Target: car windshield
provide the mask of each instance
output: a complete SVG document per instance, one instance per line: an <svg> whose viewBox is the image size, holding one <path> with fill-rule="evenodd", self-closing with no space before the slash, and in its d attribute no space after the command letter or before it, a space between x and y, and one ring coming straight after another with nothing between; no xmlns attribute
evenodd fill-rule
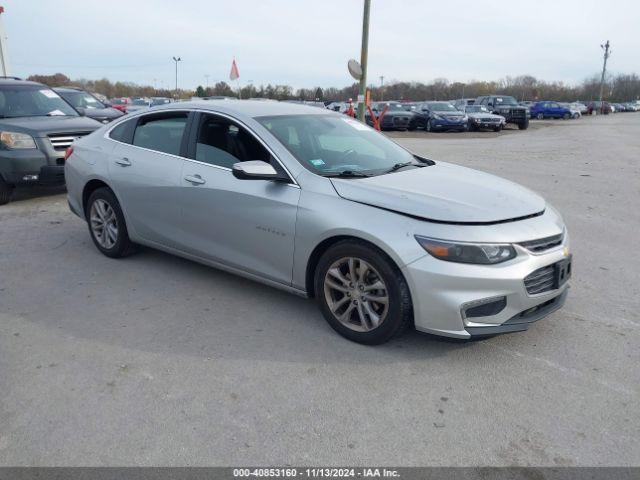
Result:
<svg viewBox="0 0 640 480"><path fill-rule="evenodd" d="M452 104L448 103L429 103L428 105L431 110L434 111L458 111Z"/></svg>
<svg viewBox="0 0 640 480"><path fill-rule="evenodd" d="M0 87L0 118L7 118L41 116L76 116L79 114L55 92L47 87L38 85L4 85Z"/></svg>
<svg viewBox="0 0 640 480"><path fill-rule="evenodd" d="M127 101L125 99L121 98L116 98L111 100L111 103L115 105L122 105L127 104Z"/></svg>
<svg viewBox="0 0 640 480"><path fill-rule="evenodd" d="M333 175L346 172L360 174L374 175L388 172L395 165L403 163L419 163L413 155L380 133L357 121L348 117L339 115L288 115L286 116L258 117L257 120L271 132L291 153L301 164L310 170L321 175Z"/></svg>
<svg viewBox="0 0 640 480"><path fill-rule="evenodd" d="M496 97L495 100L496 105L518 105L518 104L514 97L508 96L504 96L500 97Z"/></svg>
<svg viewBox="0 0 640 480"><path fill-rule="evenodd" d="M105 107L102 103L89 93L82 91L65 91L59 93L65 100L75 108L92 109L104 109Z"/></svg>
<svg viewBox="0 0 640 480"><path fill-rule="evenodd" d="M485 106L481 105L469 105L465 107L465 111L469 113L489 112L488 111L488 110Z"/></svg>
<svg viewBox="0 0 640 480"><path fill-rule="evenodd" d="M131 102L132 105L141 106L146 106L150 103L146 100L142 99L136 99Z"/></svg>
<svg viewBox="0 0 640 480"><path fill-rule="evenodd" d="M386 106L388 111L405 111L405 109L403 105L399 103L379 103L381 104L377 104L376 109L380 111L384 110Z"/></svg>
<svg viewBox="0 0 640 480"><path fill-rule="evenodd" d="M151 100L151 106L163 105L166 104L170 103L169 99L163 98L156 98Z"/></svg>

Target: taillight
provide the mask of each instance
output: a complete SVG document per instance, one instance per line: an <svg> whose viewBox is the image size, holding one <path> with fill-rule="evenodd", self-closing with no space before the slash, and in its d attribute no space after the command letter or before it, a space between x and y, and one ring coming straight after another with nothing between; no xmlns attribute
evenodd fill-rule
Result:
<svg viewBox="0 0 640 480"><path fill-rule="evenodd" d="M73 147L68 147L65 152L64 159L65 163L74 151Z"/></svg>

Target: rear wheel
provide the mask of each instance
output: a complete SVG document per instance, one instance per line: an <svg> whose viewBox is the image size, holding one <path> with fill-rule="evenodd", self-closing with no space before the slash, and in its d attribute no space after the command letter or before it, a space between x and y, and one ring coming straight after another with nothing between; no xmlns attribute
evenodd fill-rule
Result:
<svg viewBox="0 0 640 480"><path fill-rule="evenodd" d="M566 120L571 118L571 115L569 113L565 113L563 116L563 119Z"/></svg>
<svg viewBox="0 0 640 480"><path fill-rule="evenodd" d="M544 118L544 114L542 113L538 113L537 115L537 119L539 120L543 120Z"/></svg>
<svg viewBox="0 0 640 480"><path fill-rule="evenodd" d="M118 258L126 256L132 253L135 248L134 244L130 241L123 213L117 199L111 190L107 188L100 188L92 193L87 203L87 220L92 240L100 252L109 257L114 258Z"/></svg>
<svg viewBox="0 0 640 480"><path fill-rule="evenodd" d="M8 184L0 176L0 205L4 205L10 202L12 197L13 191L13 186Z"/></svg>
<svg viewBox="0 0 640 480"><path fill-rule="evenodd" d="M383 252L363 242L349 240L333 245L321 258L315 271L315 287L316 297L323 315L332 328L345 337L359 343L372 345L383 343L402 332L412 320L412 305L408 286L401 272Z"/></svg>

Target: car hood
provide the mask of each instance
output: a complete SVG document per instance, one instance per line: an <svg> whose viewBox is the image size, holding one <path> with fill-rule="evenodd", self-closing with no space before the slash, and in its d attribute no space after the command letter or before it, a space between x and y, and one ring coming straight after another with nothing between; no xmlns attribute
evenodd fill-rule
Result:
<svg viewBox="0 0 640 480"><path fill-rule="evenodd" d="M469 112L468 111L467 116L473 118L505 118L500 115L495 114L487 112Z"/></svg>
<svg viewBox="0 0 640 480"><path fill-rule="evenodd" d="M349 179L331 178L338 195L345 199L435 222L461 224L487 224L504 222L541 214L545 208L545 200L535 193L513 182L479 171L438 161L435 165L416 169L407 169L390 174L360 179Z"/></svg>
<svg viewBox="0 0 640 480"><path fill-rule="evenodd" d="M123 115L123 112L114 108L110 108L96 109L85 109L85 115L90 118L107 119L113 119L118 118Z"/></svg>
<svg viewBox="0 0 640 480"><path fill-rule="evenodd" d="M32 136L44 136L50 133L57 133L93 131L102 125L98 122L89 118L78 116L35 116L32 117L4 118L0 119L0 128L4 129L28 134Z"/></svg>

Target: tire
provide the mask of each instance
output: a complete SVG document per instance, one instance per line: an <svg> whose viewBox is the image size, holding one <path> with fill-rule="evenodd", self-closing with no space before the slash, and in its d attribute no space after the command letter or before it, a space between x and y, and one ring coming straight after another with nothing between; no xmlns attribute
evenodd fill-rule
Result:
<svg viewBox="0 0 640 480"><path fill-rule="evenodd" d="M12 197L14 186L7 184L0 176L0 205L4 205L9 203Z"/></svg>
<svg viewBox="0 0 640 480"><path fill-rule="evenodd" d="M566 120L570 119L571 117L571 115L567 113L566 112L563 116L563 119Z"/></svg>
<svg viewBox="0 0 640 480"><path fill-rule="evenodd" d="M581 115L577 113L574 113L572 117L573 119L577 119L580 118Z"/></svg>
<svg viewBox="0 0 640 480"><path fill-rule="evenodd" d="M537 119L540 120L544 120L544 114L542 113L538 113L537 115Z"/></svg>
<svg viewBox="0 0 640 480"><path fill-rule="evenodd" d="M529 123L529 119L525 119L524 121L518 124L518 127L520 130L524 130L528 129Z"/></svg>
<svg viewBox="0 0 640 480"><path fill-rule="evenodd" d="M112 258L121 258L129 255L135 251L135 244L132 243L128 235L125 219L118 201L113 192L107 188L99 188L92 193L87 203L86 212L86 218L91 237L97 249L106 256ZM98 231L102 231L104 236L105 230L111 232L103 238ZM109 226L104 226L106 222Z"/></svg>
<svg viewBox="0 0 640 480"><path fill-rule="evenodd" d="M468 130L473 132L476 131L477 131L477 127L471 122L469 122L468 126Z"/></svg>
<svg viewBox="0 0 640 480"><path fill-rule="evenodd" d="M500 132L502 129L502 125L501 125L497 127L494 127L494 132Z"/></svg>
<svg viewBox="0 0 640 480"><path fill-rule="evenodd" d="M409 288L401 272L389 257L378 249L366 243L355 240L345 240L334 245L322 255L316 268L314 282L316 299L325 318L333 329L349 340L366 345L376 345L384 343L396 336L400 335L413 320L413 311ZM357 278L356 282L351 282L350 268L351 264L348 259L353 259L353 269ZM372 290L367 294L366 286L380 285L385 288ZM371 301L370 298L386 299L386 304ZM338 270L338 277L327 272ZM364 278L359 278L365 268ZM336 285L342 290L331 288ZM337 317L347 315L341 320ZM377 315L379 323L374 321Z"/></svg>

